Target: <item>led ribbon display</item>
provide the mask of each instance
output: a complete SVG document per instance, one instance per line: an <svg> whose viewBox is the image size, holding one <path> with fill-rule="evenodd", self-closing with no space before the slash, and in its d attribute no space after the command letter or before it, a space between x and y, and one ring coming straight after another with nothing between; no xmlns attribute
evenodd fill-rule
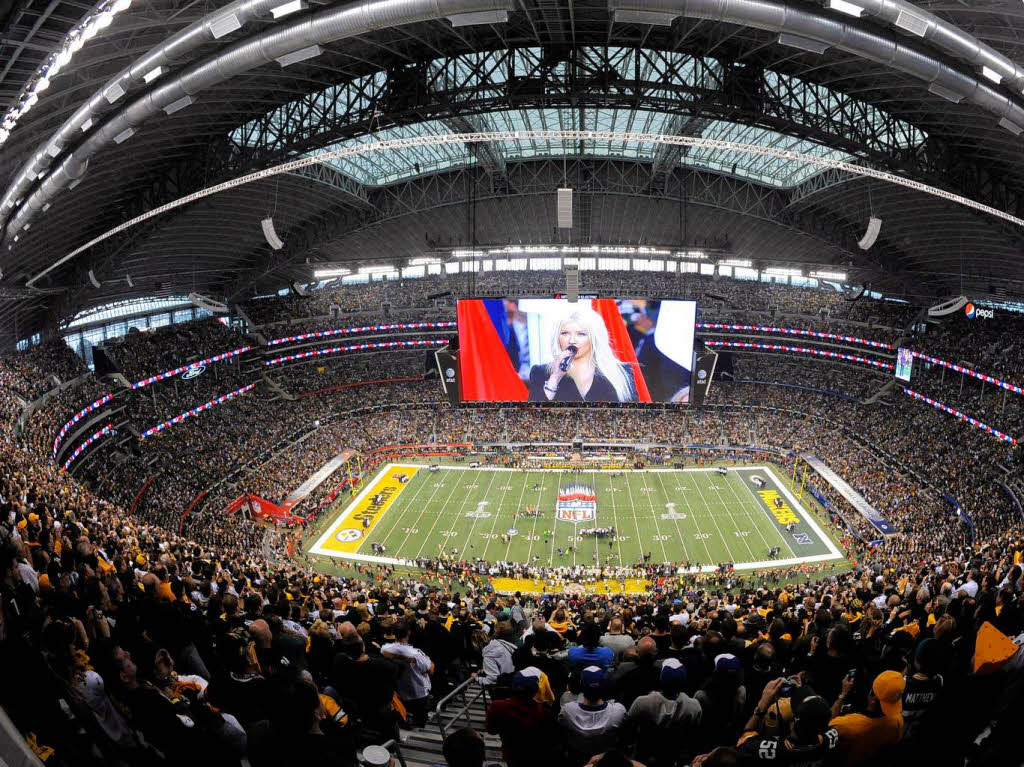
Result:
<svg viewBox="0 0 1024 767"><path fill-rule="evenodd" d="M903 392L934 407L974 426L1001 440L1013 445L1018 444L1016 439L978 420L940 402L908 388L902 387Z"/></svg>
<svg viewBox="0 0 1024 767"><path fill-rule="evenodd" d="M306 340L312 338L325 338L340 335L393 330L433 329L456 328L456 322L451 321L406 323L350 327L319 331L314 331L297 335L281 337L268 341L268 346L272 346Z"/></svg>
<svg viewBox="0 0 1024 767"><path fill-rule="evenodd" d="M858 363L867 365L886 370L894 370L893 364L850 354L806 347L788 346L784 345L744 342L720 341L710 341L705 341L705 345L711 347L718 347L752 349L756 349L806 354Z"/></svg>
<svg viewBox="0 0 1024 767"><path fill-rule="evenodd" d="M892 344L845 335L801 329L767 326L717 323L696 323L696 329L773 333L777 334L794 335L846 342L869 346L882 349L893 350Z"/></svg>
<svg viewBox="0 0 1024 767"><path fill-rule="evenodd" d="M356 344L345 346L338 346L287 355L269 360L264 363L267 367L287 362L343 352L374 349L424 346L434 345L439 346L448 344L450 339L419 339L415 340L382 342Z"/></svg>
<svg viewBox="0 0 1024 767"><path fill-rule="evenodd" d="M90 436L77 447L63 465L64 470L67 471L69 468L86 449L101 437L111 432L113 426L110 423Z"/></svg>
<svg viewBox="0 0 1024 767"><path fill-rule="evenodd" d="M182 413L155 426L141 433L139 440L144 439L173 425L180 423L190 417L196 416L203 411L224 403L249 391L257 385L253 383L209 401L190 410Z"/></svg>

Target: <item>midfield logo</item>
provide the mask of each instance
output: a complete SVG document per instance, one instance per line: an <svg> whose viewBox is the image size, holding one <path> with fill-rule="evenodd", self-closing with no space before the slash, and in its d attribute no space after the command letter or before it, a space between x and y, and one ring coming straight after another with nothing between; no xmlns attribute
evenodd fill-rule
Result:
<svg viewBox="0 0 1024 767"><path fill-rule="evenodd" d="M596 518L596 495L592 487L582 484L574 484L566 487L560 488L556 505L556 519L572 523L585 522L593 522Z"/></svg>

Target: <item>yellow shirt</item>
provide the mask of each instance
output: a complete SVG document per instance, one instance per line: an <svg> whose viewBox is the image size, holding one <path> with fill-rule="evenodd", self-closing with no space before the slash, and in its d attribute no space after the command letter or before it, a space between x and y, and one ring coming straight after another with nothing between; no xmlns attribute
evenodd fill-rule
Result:
<svg viewBox="0 0 1024 767"><path fill-rule="evenodd" d="M841 764L847 767L868 763L871 757L884 747L899 742L902 736L904 724L902 715L872 717L862 714L851 714L833 718L829 724L840 733L840 746Z"/></svg>

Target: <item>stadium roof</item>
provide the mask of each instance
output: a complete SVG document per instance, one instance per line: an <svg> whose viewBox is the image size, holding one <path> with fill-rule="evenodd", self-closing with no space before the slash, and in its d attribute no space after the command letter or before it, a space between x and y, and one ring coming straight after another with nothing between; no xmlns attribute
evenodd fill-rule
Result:
<svg viewBox="0 0 1024 767"><path fill-rule="evenodd" d="M565 241L599 244L720 244L733 255L759 261L836 265L875 288L910 296L1024 297L1024 243L1019 225L922 192L817 166L797 157L767 157L717 148L588 141L516 141L423 146L332 161L324 166L265 178L163 213L65 259L88 242L129 219L224 180L351 144L400 137L519 130L605 130L713 138L851 162L939 188L1019 218L1024 217L1024 67L1024 5L856 0L857 18L816 1L732 0L585 0L413 0L397 5L379 0L335 5L258 0L199 5L183 2L121 3L104 5L23 2L1 11L0 59L17 57L3 72L0 159L0 270L0 337L8 342L86 308L120 298L203 292L238 298L310 277L307 261L399 261L422 255L440 242L455 245L552 242L555 187L576 188L580 214ZM856 248L870 214L884 219L880 238L867 253ZM258 226L270 214L286 248L271 252Z"/></svg>

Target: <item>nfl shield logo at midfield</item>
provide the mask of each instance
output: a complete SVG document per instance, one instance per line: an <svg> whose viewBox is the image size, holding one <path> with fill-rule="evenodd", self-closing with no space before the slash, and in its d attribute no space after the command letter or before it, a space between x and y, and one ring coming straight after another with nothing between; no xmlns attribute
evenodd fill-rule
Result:
<svg viewBox="0 0 1024 767"><path fill-rule="evenodd" d="M592 487L582 484L574 484L566 487L560 488L556 505L556 519L563 521L575 523L580 522L593 522L596 518L596 495Z"/></svg>

